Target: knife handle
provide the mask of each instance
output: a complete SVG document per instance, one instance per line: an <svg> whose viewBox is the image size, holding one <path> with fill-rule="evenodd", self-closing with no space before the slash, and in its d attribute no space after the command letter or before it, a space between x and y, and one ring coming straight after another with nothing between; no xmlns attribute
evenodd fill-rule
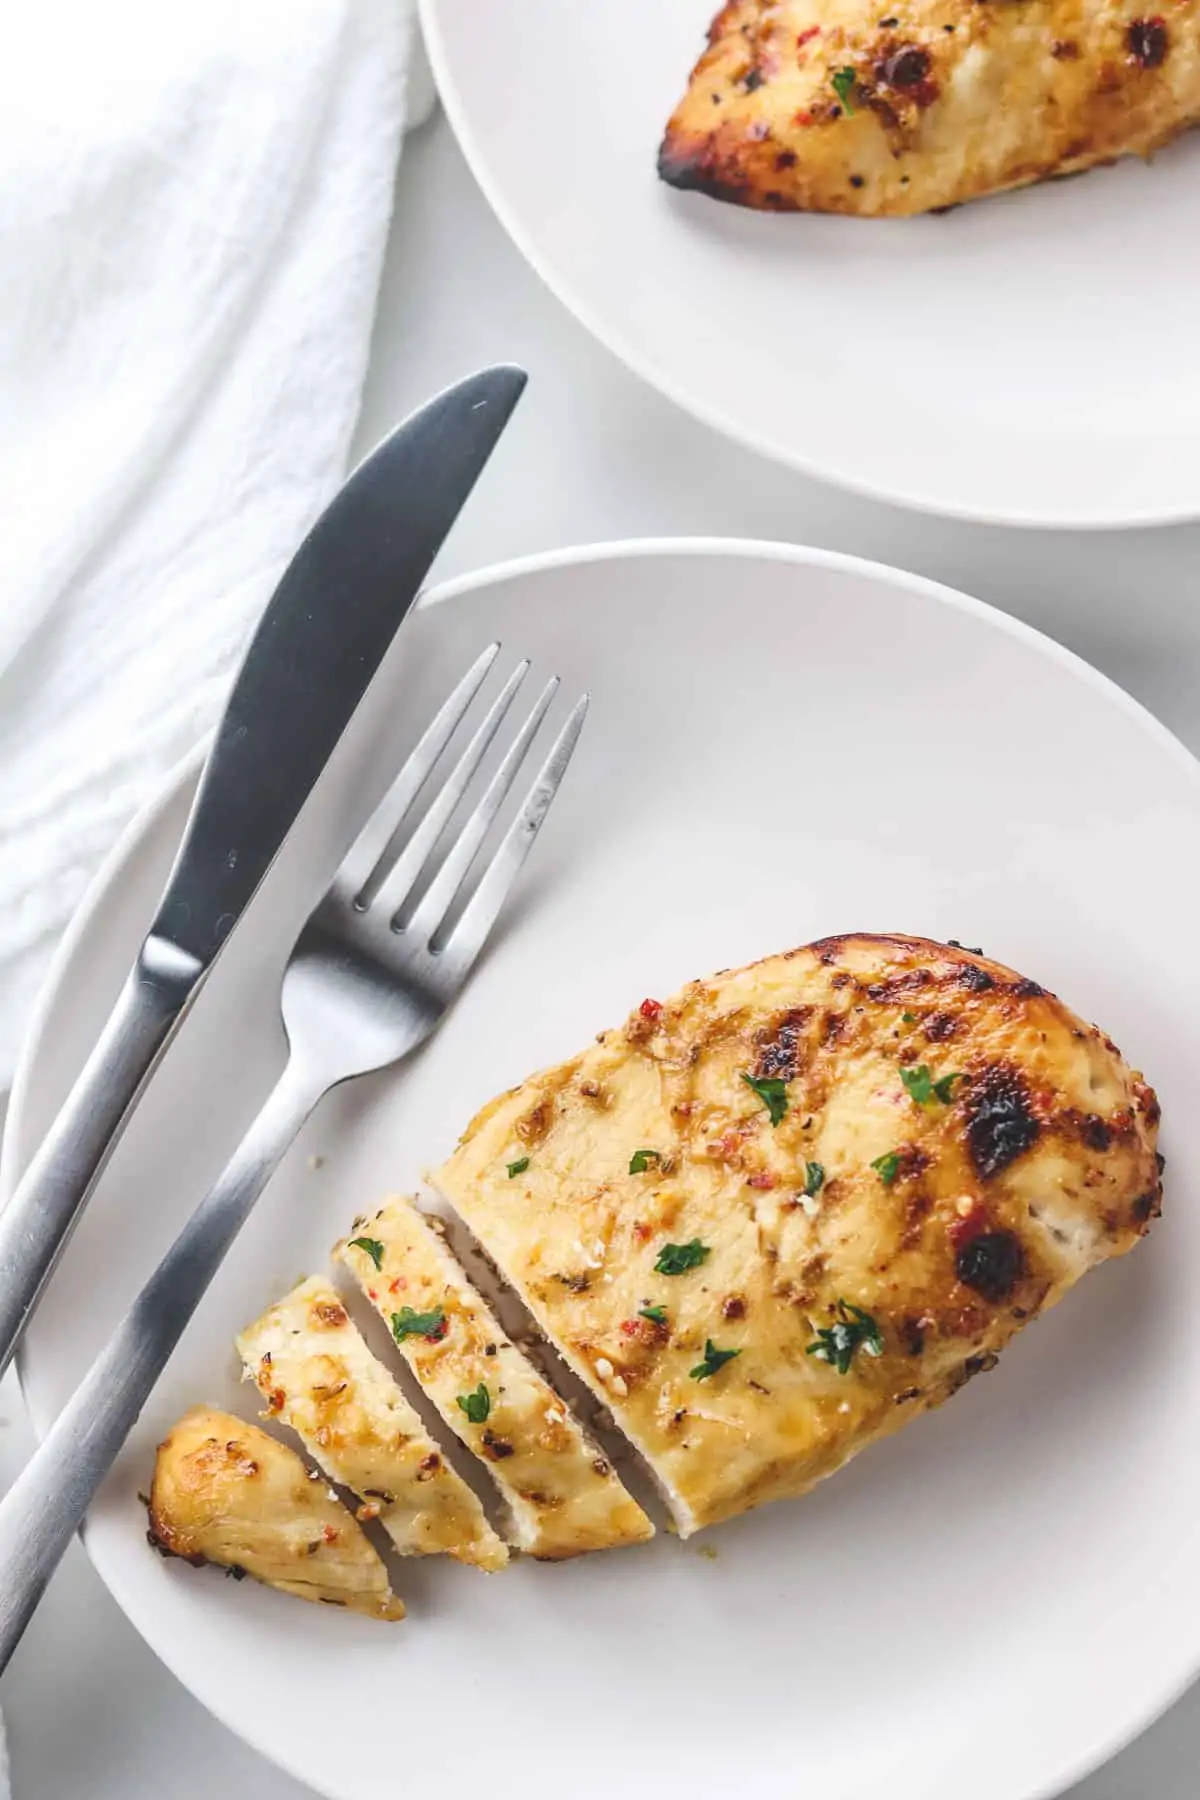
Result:
<svg viewBox="0 0 1200 1800"><path fill-rule="evenodd" d="M55 1120L0 1215L0 1375L6 1369L122 1126L122 1122L203 971L199 965L159 938L150 937L144 945L94 1049Z"/></svg>

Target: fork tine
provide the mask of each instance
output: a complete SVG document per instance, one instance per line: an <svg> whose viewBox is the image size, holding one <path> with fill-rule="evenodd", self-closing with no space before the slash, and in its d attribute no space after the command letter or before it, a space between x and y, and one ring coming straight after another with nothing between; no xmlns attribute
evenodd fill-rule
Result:
<svg viewBox="0 0 1200 1800"><path fill-rule="evenodd" d="M548 813L577 744L591 700L587 692L577 702L522 803L521 809L499 844L462 915L440 952L445 979L461 981L476 959Z"/></svg>
<svg viewBox="0 0 1200 1800"><path fill-rule="evenodd" d="M404 928L416 941L424 943L432 938L453 902L521 766L559 686L559 679L556 675L546 685L489 783L482 797L465 821L415 912Z"/></svg>
<svg viewBox="0 0 1200 1800"><path fill-rule="evenodd" d="M386 851L368 891L369 903L394 916L405 900L472 779L503 720L530 666L527 658L517 666L474 734L441 789L431 802L425 815L404 846L393 865L388 866Z"/></svg>
<svg viewBox="0 0 1200 1800"><path fill-rule="evenodd" d="M451 693L417 743L387 793L343 859L338 876L340 891L349 893L360 906L369 900L371 880L381 857L475 697L501 648L495 641L484 650Z"/></svg>

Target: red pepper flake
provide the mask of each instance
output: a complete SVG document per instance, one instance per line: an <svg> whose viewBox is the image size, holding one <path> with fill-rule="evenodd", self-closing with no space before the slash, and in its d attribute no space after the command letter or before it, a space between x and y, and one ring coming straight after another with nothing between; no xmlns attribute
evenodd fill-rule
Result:
<svg viewBox="0 0 1200 1800"><path fill-rule="evenodd" d="M407 1287L407 1279L401 1276L397 1276L388 1283L388 1290L391 1294Z"/></svg>
<svg viewBox="0 0 1200 1800"><path fill-rule="evenodd" d="M323 1537L326 1544L331 1545L337 1541L340 1535L338 1530L333 1526L326 1524L323 1529Z"/></svg>
<svg viewBox="0 0 1200 1800"><path fill-rule="evenodd" d="M652 998L645 998L638 1009L642 1018L651 1021L656 1021L660 1016L663 1010L662 1003Z"/></svg>
<svg viewBox="0 0 1200 1800"><path fill-rule="evenodd" d="M793 121L795 125L803 128L812 126L815 121L813 113L806 109L800 109L795 113Z"/></svg>
<svg viewBox="0 0 1200 1800"><path fill-rule="evenodd" d="M286 1401L286 1393L282 1388L276 1387L269 1392L268 1399L268 1411L273 1414L281 1413Z"/></svg>
<svg viewBox="0 0 1200 1800"><path fill-rule="evenodd" d="M622 1336L648 1349L654 1349L665 1343L671 1332L665 1318L653 1318L643 1315L622 1321L619 1328ZM619 1372L623 1375L631 1371L623 1369Z"/></svg>
<svg viewBox="0 0 1200 1800"><path fill-rule="evenodd" d="M776 1177L768 1171L761 1171L747 1177L747 1185L752 1188L760 1190L771 1190L776 1184Z"/></svg>
<svg viewBox="0 0 1200 1800"><path fill-rule="evenodd" d="M636 1221L631 1231L636 1242L645 1244L653 1234L652 1227L641 1221Z"/></svg>
<svg viewBox="0 0 1200 1800"><path fill-rule="evenodd" d="M820 35L821 27L814 25L797 35L796 47L799 51L808 43Z"/></svg>
<svg viewBox="0 0 1200 1800"><path fill-rule="evenodd" d="M977 1203L969 1213L955 1217L948 1227L948 1234L951 1242L956 1248L960 1248L984 1233L988 1222L986 1209Z"/></svg>
<svg viewBox="0 0 1200 1800"><path fill-rule="evenodd" d="M378 1291L374 1288L367 1288L368 1297L375 1302L378 1298Z"/></svg>

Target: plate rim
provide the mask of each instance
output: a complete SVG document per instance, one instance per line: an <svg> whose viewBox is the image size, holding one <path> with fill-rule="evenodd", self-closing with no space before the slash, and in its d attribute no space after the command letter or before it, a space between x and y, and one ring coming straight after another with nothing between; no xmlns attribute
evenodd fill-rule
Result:
<svg viewBox="0 0 1200 1800"><path fill-rule="evenodd" d="M920 593L1030 645L1122 709L1200 785L1200 761L1148 708L1084 658L1044 632L990 604L931 578L849 553L771 540L681 536L620 539L566 546L494 563L440 583L420 596L419 606L433 606L516 579L581 565L680 555L785 563L797 568L831 569ZM208 743L207 735L170 767L153 796L126 826L90 882L57 947L27 1028L14 1079L0 1147L0 1207L11 1193L20 1154L28 1096L66 968L89 933L98 906L114 886L130 855L197 770ZM266 1741L253 1718L234 1717L230 1710L143 1632L124 1604L120 1591L93 1558L85 1522L80 1536L100 1582L148 1650L222 1726L273 1765L327 1800L345 1800L345 1791L314 1785L311 1775L281 1747ZM1087 1750L1062 1761L1041 1784L1014 1793L1011 1800L1055 1800L1112 1760L1162 1718L1200 1677L1200 1639L1190 1669L1148 1710L1098 1737ZM25 1350L23 1345L14 1365L34 1439L40 1443L46 1426L30 1404L24 1381Z"/></svg>
<svg viewBox="0 0 1200 1800"><path fill-rule="evenodd" d="M842 467L835 470L813 457L742 424L656 368L651 358L632 348L622 332L601 319L566 277L534 246L503 195L467 117L467 109L451 73L441 22L443 0L417 0L420 27L438 95L472 176L508 237L547 289L602 347L632 371L641 381L709 429L769 461L861 497L930 517L1027 531L1094 532L1157 528L1200 520L1200 487L1193 502L1172 507L1132 509L1115 516L1055 512L991 510L981 506L939 502L905 489L902 483L883 486Z"/></svg>

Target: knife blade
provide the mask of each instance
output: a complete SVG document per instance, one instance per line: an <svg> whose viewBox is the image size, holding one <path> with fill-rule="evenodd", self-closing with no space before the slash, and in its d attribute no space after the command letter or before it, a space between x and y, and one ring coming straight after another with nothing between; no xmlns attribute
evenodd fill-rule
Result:
<svg viewBox="0 0 1200 1800"><path fill-rule="evenodd" d="M499 366L479 372L434 398L397 428L352 475L307 535L279 582L247 648L205 763L185 832L156 916L99 1039L65 1103L0 1215L0 1374L7 1367L77 1219L158 1058L276 856L418 593L422 581L510 417L527 380L519 368Z"/></svg>

